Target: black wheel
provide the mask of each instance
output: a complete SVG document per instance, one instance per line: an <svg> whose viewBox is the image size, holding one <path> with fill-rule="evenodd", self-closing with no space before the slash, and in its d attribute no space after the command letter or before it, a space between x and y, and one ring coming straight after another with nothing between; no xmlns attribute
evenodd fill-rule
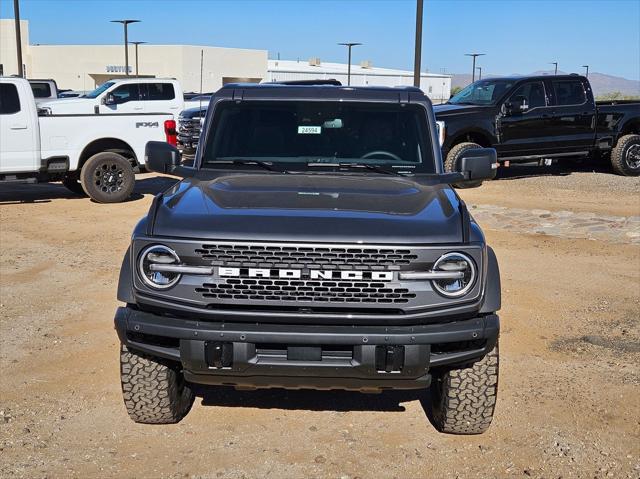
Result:
<svg viewBox="0 0 640 479"><path fill-rule="evenodd" d="M465 142L454 145L448 153L444 164L446 172L454 172L459 171L459 161L463 154L466 150L482 148L480 145L470 142ZM471 188L480 186L483 181L475 181L473 182L457 183L453 185L457 188Z"/></svg>
<svg viewBox="0 0 640 479"><path fill-rule="evenodd" d="M485 432L491 424L496 402L498 382L499 358L498 343L493 350L481 360L466 368L446 371L434 375L431 390L431 397L434 422L437 429L441 432L456 434L479 434Z"/></svg>
<svg viewBox="0 0 640 479"><path fill-rule="evenodd" d="M62 184L70 191L77 195L82 196L86 196L86 193L77 177L67 176L62 180Z"/></svg>
<svg viewBox="0 0 640 479"><path fill-rule="evenodd" d="M127 199L131 194L135 185L135 175L129 160L118 154L113 152L103 152L94 155L88 159L82 168L80 176L82 185L87 194L95 201L101 203L114 203L121 202Z"/></svg>
<svg viewBox="0 0 640 479"><path fill-rule="evenodd" d="M611 161L614 173L625 176L640 176L640 135L634 134L629 134L619 138L616 145L613 149L611 155Z"/></svg>
<svg viewBox="0 0 640 479"><path fill-rule="evenodd" d="M120 361L121 382L124 401L128 413L132 420L138 423L153 424L170 424L179 422L190 410L194 401L194 395L179 369L179 365L144 354L129 351L125 346L121 346Z"/></svg>

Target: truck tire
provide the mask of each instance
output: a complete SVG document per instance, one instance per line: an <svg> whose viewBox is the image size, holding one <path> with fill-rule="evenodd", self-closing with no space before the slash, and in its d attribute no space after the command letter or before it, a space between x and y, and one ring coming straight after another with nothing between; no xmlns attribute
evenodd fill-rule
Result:
<svg viewBox="0 0 640 479"><path fill-rule="evenodd" d="M448 153L444 164L446 172L454 172L458 171L459 161L462 156L462 154L468 150L482 148L480 145L472 142L464 142L453 146ZM477 187L481 185L483 181L475 181L473 182L457 183L452 185L459 189Z"/></svg>
<svg viewBox="0 0 640 479"><path fill-rule="evenodd" d="M128 413L132 420L138 423L151 424L170 424L179 422L190 410L194 401L194 395L179 369L178 365L160 358L156 358L145 354L129 351L125 346L121 346L120 361L121 382L124 401Z"/></svg>
<svg viewBox="0 0 640 479"><path fill-rule="evenodd" d="M450 370L439 374L434 374L433 382L431 388L431 402L435 427L441 432L466 435L483 433L487 430L491 423L496 402L498 382L499 358L498 343L496 347L481 360L466 368Z"/></svg>
<svg viewBox="0 0 640 479"><path fill-rule="evenodd" d="M82 187L93 200L99 203L114 203L121 202L127 199L133 191L135 184L135 175L130 162L126 158L119 154L114 152L102 152L96 154L89 158L82 168L80 176Z"/></svg>
<svg viewBox="0 0 640 479"><path fill-rule="evenodd" d="M86 196L86 193L83 188L79 180L75 177L67 176L62 180L62 184L70 191L75 194L81 196Z"/></svg>
<svg viewBox="0 0 640 479"><path fill-rule="evenodd" d="M614 172L619 175L628 176L640 176L640 135L634 134L629 134L619 138L616 145L611 152L611 161Z"/></svg>

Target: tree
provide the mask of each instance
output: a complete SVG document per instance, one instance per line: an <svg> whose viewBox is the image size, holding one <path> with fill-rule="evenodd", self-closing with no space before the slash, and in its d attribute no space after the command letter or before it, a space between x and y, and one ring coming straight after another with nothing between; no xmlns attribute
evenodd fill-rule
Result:
<svg viewBox="0 0 640 479"><path fill-rule="evenodd" d="M451 96L453 96L460 92L462 89L462 87L460 86L456 86L451 89Z"/></svg>

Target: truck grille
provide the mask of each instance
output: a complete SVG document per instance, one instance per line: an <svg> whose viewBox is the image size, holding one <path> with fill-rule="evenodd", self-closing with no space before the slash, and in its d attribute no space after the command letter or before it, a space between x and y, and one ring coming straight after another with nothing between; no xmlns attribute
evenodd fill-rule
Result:
<svg viewBox="0 0 640 479"><path fill-rule="evenodd" d="M186 144L192 145L193 147L197 146L201 130L200 117L188 118L183 117L179 117L178 122L178 137L181 143Z"/></svg>
<svg viewBox="0 0 640 479"><path fill-rule="evenodd" d="M239 267L290 268L294 269L309 268L367 270L398 270L403 265L409 265L419 257L409 249L382 248L330 247L308 246L217 244L203 244L201 248L196 249L195 253L212 265L219 266Z"/></svg>
<svg viewBox="0 0 640 479"><path fill-rule="evenodd" d="M254 279L228 278L217 284L206 283L201 287L196 288L196 292L201 293L203 297L211 299L234 300L279 301L307 301L331 303L406 303L417 296L405 288L393 287L387 283L364 281L318 281L300 280Z"/></svg>

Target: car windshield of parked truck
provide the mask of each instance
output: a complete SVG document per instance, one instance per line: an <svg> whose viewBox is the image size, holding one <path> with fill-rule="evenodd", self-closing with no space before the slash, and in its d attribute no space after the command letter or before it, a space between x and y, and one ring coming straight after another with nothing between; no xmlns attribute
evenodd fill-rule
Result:
<svg viewBox="0 0 640 479"><path fill-rule="evenodd" d="M512 87L515 82L506 80L482 80L470 84L448 100L448 104L473 105L495 105L500 98Z"/></svg>
<svg viewBox="0 0 640 479"><path fill-rule="evenodd" d="M106 82L98 87L94 90L88 93L83 96L85 98L90 98L92 99L97 97L113 85L116 83L112 82Z"/></svg>
<svg viewBox="0 0 640 479"><path fill-rule="evenodd" d="M224 102L217 105L214 115L212 134L208 135L202 162L203 168L221 168L228 164L243 165L258 162L264 164L287 163L281 167L286 170L327 166L358 167L381 172L394 172L401 170L417 173L434 174L435 166L428 130L427 116L424 107L417 105L400 104L311 101L245 101L240 103Z"/></svg>

